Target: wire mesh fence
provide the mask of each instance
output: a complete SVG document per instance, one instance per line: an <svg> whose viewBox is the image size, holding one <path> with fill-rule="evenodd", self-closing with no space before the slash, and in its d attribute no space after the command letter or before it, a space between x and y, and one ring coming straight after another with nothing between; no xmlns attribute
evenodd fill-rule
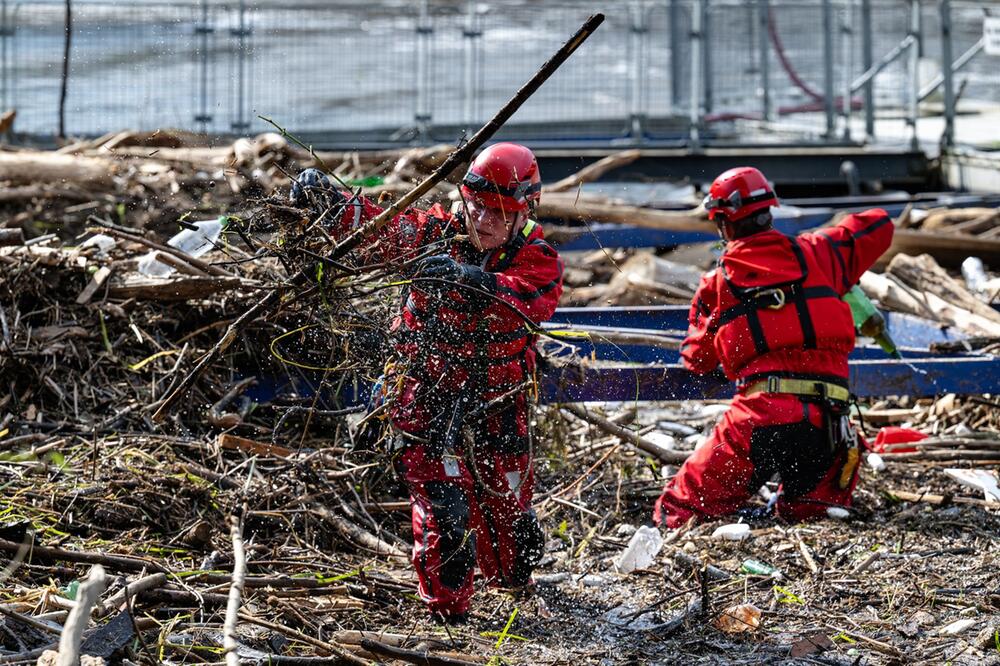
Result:
<svg viewBox="0 0 1000 666"><path fill-rule="evenodd" d="M520 136L553 139L689 140L696 128L706 136L721 123L739 120L810 126L829 140L843 140L848 115L910 118L914 113L913 98L942 72L941 0L913 4L912 0L631 0L617 3L436 0L416 3L348 2L299 5L263 0L250 6L234 0L192 2L73 2L65 116L68 135L95 135L122 129L180 128L216 134L250 134L272 128L260 115L311 139L349 136L362 143L452 140L485 121L591 12L605 11L607 22L511 120ZM42 137L56 134L67 20L63 2L0 1L0 104L18 110L17 132ZM988 5L957 0L951 4L953 59L977 50ZM976 52L957 76L955 88L964 98L1000 102L996 63ZM869 85L855 85L866 71L881 64Z"/></svg>

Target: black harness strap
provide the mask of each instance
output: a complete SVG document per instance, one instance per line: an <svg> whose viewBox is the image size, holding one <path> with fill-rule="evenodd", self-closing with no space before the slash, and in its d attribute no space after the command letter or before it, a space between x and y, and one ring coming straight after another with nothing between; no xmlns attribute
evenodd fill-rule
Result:
<svg viewBox="0 0 1000 666"><path fill-rule="evenodd" d="M792 290L792 295L794 299L797 313L803 336L803 345L805 349L816 349L817 343L815 327L809 310L804 288L799 287ZM802 271L802 283L808 275L808 268L803 250L793 238L789 238L790 244Z"/></svg>
<svg viewBox="0 0 1000 666"><path fill-rule="evenodd" d="M759 310L767 308L780 309L789 299L794 303L803 337L803 346L807 349L817 349L817 339L815 327L808 305L808 300L824 298L839 298L839 294L830 286L802 287L808 276L808 264L802 249L793 237L787 237L794 255L800 268L801 276L794 280L775 284L750 287L740 287L734 284L726 270L724 260L720 261L720 271L727 285L738 300L739 304L724 310L716 320L714 326L716 330L722 326L740 317L745 317L758 355L766 353L770 348L760 320Z"/></svg>

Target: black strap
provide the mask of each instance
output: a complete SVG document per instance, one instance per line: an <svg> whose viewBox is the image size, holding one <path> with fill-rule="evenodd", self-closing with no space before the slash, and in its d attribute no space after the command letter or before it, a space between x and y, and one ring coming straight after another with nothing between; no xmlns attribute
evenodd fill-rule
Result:
<svg viewBox="0 0 1000 666"><path fill-rule="evenodd" d="M767 308L780 308L785 302L790 301L794 303L803 337L803 345L805 349L817 349L817 337L815 327L808 305L808 300L824 298L840 298L839 294L830 286L802 287L808 276L808 264L804 252L794 237L787 236L791 249L800 268L801 276L797 279L780 283L750 287L739 287L732 281L725 268L724 260L720 262L720 270L727 285L740 303L721 312L715 323L716 329L740 317L745 317L758 355L765 353L770 349L760 319L759 310Z"/></svg>
<svg viewBox="0 0 1000 666"><path fill-rule="evenodd" d="M817 343L815 328L809 309L804 289L793 289L793 296L799 321L803 336L803 345L805 349L816 349ZM790 244L802 271L804 281L808 273L808 267L804 253L802 249L794 238L789 238Z"/></svg>

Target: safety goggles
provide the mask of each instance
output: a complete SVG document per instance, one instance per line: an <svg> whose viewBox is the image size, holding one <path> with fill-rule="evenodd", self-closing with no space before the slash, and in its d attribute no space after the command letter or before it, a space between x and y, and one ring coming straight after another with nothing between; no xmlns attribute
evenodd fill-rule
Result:
<svg viewBox="0 0 1000 666"><path fill-rule="evenodd" d="M745 198L744 198L737 189L724 198L714 198L710 195L706 196L703 202L703 206L706 211L722 209L726 209L734 212L747 205L775 199L774 193L770 191L764 190Z"/></svg>
<svg viewBox="0 0 1000 666"><path fill-rule="evenodd" d="M703 201L703 206L706 211L710 211L720 209L728 209L734 211L742 207L743 201L740 192L737 190L731 193L725 198L714 198L710 195L706 196Z"/></svg>
<svg viewBox="0 0 1000 666"><path fill-rule="evenodd" d="M530 181L523 181L519 182L513 187L505 187L492 182L477 173L468 172L463 180L463 184L471 190L475 192L483 192L494 193L510 197L519 202L525 202L530 195L541 190L541 183L536 183L532 184Z"/></svg>

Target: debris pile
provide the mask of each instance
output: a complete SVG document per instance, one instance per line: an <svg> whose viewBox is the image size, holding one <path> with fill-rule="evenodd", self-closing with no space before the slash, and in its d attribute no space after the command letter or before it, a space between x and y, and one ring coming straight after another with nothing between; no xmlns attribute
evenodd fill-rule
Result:
<svg viewBox="0 0 1000 666"><path fill-rule="evenodd" d="M719 520L665 534L648 526L652 502L677 465L705 439L726 405L712 402L553 405L537 411L537 510L548 537L533 596L490 590L477 595L469 625L434 626L414 597L416 583L407 561L411 539L409 502L391 471L390 453L358 444L358 410L339 400L377 376L398 288L390 277L405 266L368 266L332 282L313 268L331 242L281 194L289 173L320 159L346 182L374 197L396 195L448 155L442 148L375 154L311 155L271 135L221 148L192 147L171 136L122 134L70 146L59 153L1 152L0 169L13 184L0 246L0 574L0 664L47 663L56 651L77 649L93 663L219 663L227 650L246 665L393 662L453 664L520 663L781 662L793 658L832 663L999 663L1000 591L995 575L1000 506L987 478L1000 462L1000 405L994 396L891 397L861 405L879 458L870 458L852 512L813 525L730 526ZM609 250L568 256L566 303L687 303L704 266L681 255ZM889 306L965 330L970 348L996 350L997 320L984 289L964 285L927 256L899 255L864 287ZM312 280L233 342L161 424L151 417L196 361L215 347L231 322L306 267ZM74 645L59 645L75 607L82 632ZM553 188L551 202L570 197L579 180ZM441 184L431 196L446 202L453 187ZM195 251L180 236L205 238Z"/></svg>

